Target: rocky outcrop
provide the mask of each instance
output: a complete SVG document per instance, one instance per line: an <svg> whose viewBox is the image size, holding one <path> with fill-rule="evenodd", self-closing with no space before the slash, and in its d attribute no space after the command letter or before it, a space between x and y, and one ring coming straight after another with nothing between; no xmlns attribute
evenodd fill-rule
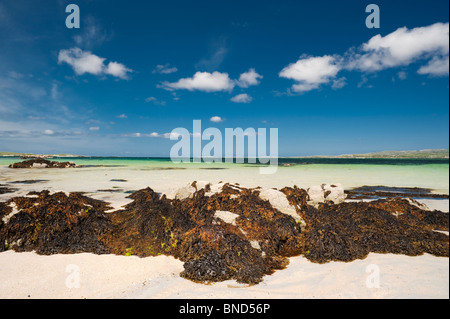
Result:
<svg viewBox="0 0 450 319"><path fill-rule="evenodd" d="M69 162L62 162L50 161L45 159L39 158L35 158L37 159L33 159L21 162L15 163L8 166L11 168L72 168L77 167L75 163Z"/></svg>
<svg viewBox="0 0 450 319"><path fill-rule="evenodd" d="M344 191L343 185L336 183L338 184L332 184L330 185L326 184L318 185L310 187L307 191L309 196L309 204L316 206L317 204L322 203L328 203L339 204L345 201L347 196Z"/></svg>
<svg viewBox="0 0 450 319"><path fill-rule="evenodd" d="M312 262L347 261L365 258L370 252L404 254L413 256L425 253L449 257L449 236L438 231L449 231L449 214L437 211L426 211L406 200L399 198L369 202L358 202L334 204L331 200L313 206L309 204L310 196L307 191L296 187L286 187L280 190L248 189L235 184L220 183L215 185L194 182L172 200L148 188L138 191L129 196L133 201L120 210L107 214L108 204L78 194L50 193L46 191L13 198L4 203L0 203L0 250L35 251L40 254L73 253L87 252L99 254L112 254L144 257L164 254L173 256L185 262L182 277L198 282L213 282L233 279L241 283L256 284L263 280L264 276L287 266L289 257L303 255Z"/></svg>

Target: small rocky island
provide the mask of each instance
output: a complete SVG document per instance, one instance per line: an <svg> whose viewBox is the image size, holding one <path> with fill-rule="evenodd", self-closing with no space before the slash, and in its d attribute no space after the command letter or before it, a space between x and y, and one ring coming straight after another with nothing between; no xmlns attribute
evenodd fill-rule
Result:
<svg viewBox="0 0 450 319"><path fill-rule="evenodd" d="M22 168L73 168L78 166L72 162L64 162L50 161L46 159L42 158L33 158L35 159L31 159L24 161L20 162L9 165L9 168L15 168L13 169Z"/></svg>

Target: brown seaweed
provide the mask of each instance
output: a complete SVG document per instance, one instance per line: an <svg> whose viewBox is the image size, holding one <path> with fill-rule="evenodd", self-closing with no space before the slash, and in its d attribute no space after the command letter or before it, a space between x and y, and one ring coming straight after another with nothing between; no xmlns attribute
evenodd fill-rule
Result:
<svg viewBox="0 0 450 319"><path fill-rule="evenodd" d="M47 190L39 193L30 193L30 195L37 195L37 197L16 197L6 202L7 207L14 204L19 212L11 217L7 223L0 228L0 240L3 244L3 249L10 248L20 252L25 251L35 251L40 254L46 255L57 254L69 254L87 252L99 254L109 253L109 249L100 241L100 237L110 229L111 225L104 211L108 206L102 202L74 193L68 196L64 193L56 193L51 196Z"/></svg>
<svg viewBox="0 0 450 319"><path fill-rule="evenodd" d="M183 199L169 199L149 188L137 191L129 196L133 201L122 209L109 214L105 212L111 208L104 202L92 199L79 193L66 194L60 193L51 194L47 191L30 193L28 197L15 197L4 203L0 203L0 250L35 251L40 254L74 253L87 252L99 254L109 253L120 255L145 257L163 254L176 257L185 263L182 277L199 282L213 282L233 279L242 283L257 284L267 275L287 266L289 257L302 254L312 262L349 261L365 258L370 252L401 254L415 256L427 253L437 256L449 257L449 236L435 230L449 231L449 214L437 211L425 211L413 201L400 198L379 200L370 202L347 202L337 205L328 203L314 207L307 205L308 195L305 190L295 187L284 187L282 191L303 222L298 224L292 216L284 214L259 197L259 188L249 189L237 185L225 184L219 193L211 194L209 185L202 189L195 182L191 185L197 190L191 197ZM236 217L233 222L226 222L217 216L216 211L229 211ZM11 215L13 207L17 210L15 215Z"/></svg>

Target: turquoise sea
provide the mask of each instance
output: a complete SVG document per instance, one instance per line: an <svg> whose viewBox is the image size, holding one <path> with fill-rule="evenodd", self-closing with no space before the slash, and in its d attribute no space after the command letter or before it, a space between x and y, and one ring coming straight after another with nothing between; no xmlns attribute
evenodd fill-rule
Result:
<svg viewBox="0 0 450 319"><path fill-rule="evenodd" d="M188 182L194 180L222 181L237 182L244 185L278 187L294 185L305 187L325 183L340 183L347 188L368 185L375 186L418 187L429 188L439 193L449 194L449 159L370 159L352 158L348 159L340 158L279 158L279 166L277 172L271 175L259 175L259 164L214 163L174 163L168 158L90 157L51 159L57 161L71 161L85 168L76 170L78 174L84 174L79 170L92 173L92 178L97 180L97 173L101 170L108 174L131 180L141 179L143 186L151 183L175 183ZM21 161L19 157L2 157L0 161L0 176L13 173L6 167L10 164ZM68 174L70 170L57 170L47 174L55 175Z"/></svg>
<svg viewBox="0 0 450 319"><path fill-rule="evenodd" d="M410 166L435 165L449 165L449 159L426 159L420 158L416 159L406 158L408 159L398 158L387 159L385 158L315 158L279 158L278 162L280 166L312 165L316 164L329 165L387 165ZM171 167L174 165L191 165L196 163L185 163L177 164L172 162L170 158L158 157L59 157L50 160L63 162L70 161L79 165L83 165L134 166L148 166L161 165L165 167ZM23 160L18 157L0 157L0 167ZM245 158L243 164L232 163L238 165L259 165L257 164L248 164ZM212 163L216 165L227 165L227 163ZM209 165L209 163L201 163Z"/></svg>

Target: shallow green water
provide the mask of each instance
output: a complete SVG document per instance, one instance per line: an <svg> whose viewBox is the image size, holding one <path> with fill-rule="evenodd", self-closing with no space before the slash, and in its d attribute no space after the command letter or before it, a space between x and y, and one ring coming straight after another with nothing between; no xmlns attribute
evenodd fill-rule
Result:
<svg viewBox="0 0 450 319"><path fill-rule="evenodd" d="M220 163L174 163L168 158L138 158L94 157L92 158L66 158L52 159L58 161L71 161L79 165L90 167L89 171L100 165L103 169L107 168L123 174L122 178L141 175L156 180L188 180L192 179L213 181L220 180L278 187L292 185L307 186L325 183L341 183L345 186L352 187L367 185L377 185L431 188L439 192L449 193L449 166L448 159L330 159L280 158L277 172L272 175L259 175L259 165L252 164ZM9 164L21 161L21 158L0 158L0 168L5 169ZM59 175L59 170L51 173ZM61 170L62 174L67 170Z"/></svg>

